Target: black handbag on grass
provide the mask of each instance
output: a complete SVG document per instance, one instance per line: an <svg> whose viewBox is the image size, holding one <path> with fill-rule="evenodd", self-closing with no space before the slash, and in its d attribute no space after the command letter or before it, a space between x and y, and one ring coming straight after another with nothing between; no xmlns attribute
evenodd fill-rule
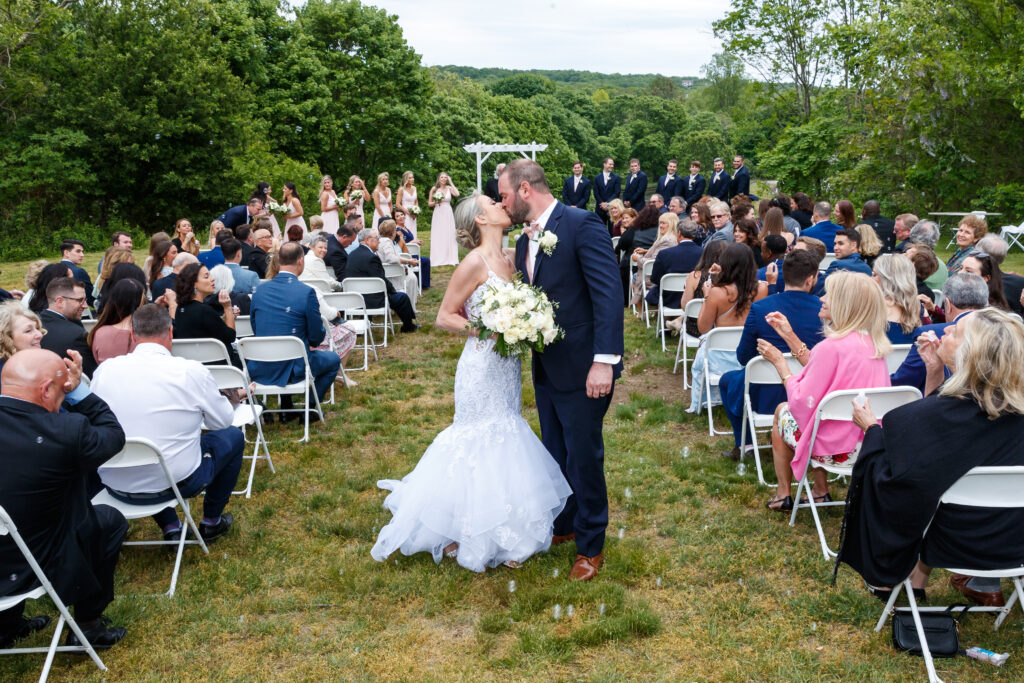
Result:
<svg viewBox="0 0 1024 683"><path fill-rule="evenodd" d="M970 608L960 604L951 606L942 612L919 612L920 617L930 653L934 658L946 658L955 657L959 652L958 625ZM898 608L893 611L892 620L892 641L894 647L917 656L923 655L912 612L909 608ZM964 608L958 617L953 617L952 610L960 607Z"/></svg>

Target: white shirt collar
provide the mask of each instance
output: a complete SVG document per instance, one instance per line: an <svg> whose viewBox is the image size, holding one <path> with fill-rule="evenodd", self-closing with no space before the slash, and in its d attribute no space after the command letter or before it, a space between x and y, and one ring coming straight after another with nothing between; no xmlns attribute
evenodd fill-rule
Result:
<svg viewBox="0 0 1024 683"><path fill-rule="evenodd" d="M541 230L546 229L546 225L554 209L557 204L557 200L553 199L550 205L535 219L534 223L538 224Z"/></svg>
<svg viewBox="0 0 1024 683"><path fill-rule="evenodd" d="M132 353L141 353L171 356L171 352L162 345L152 342L144 342L138 344Z"/></svg>

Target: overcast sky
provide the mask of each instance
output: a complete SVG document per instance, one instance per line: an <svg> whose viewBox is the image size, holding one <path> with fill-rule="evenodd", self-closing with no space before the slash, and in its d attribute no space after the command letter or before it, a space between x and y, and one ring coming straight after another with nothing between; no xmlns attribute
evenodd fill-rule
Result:
<svg viewBox="0 0 1024 683"><path fill-rule="evenodd" d="M729 0L648 0L637 7L626 0L508 0L501 2L474 0L364 0L397 15L407 41L422 56L424 65L455 65L520 69L571 69L615 73L658 73L669 76L700 76L700 69L720 47L712 32L711 23L725 14Z"/></svg>

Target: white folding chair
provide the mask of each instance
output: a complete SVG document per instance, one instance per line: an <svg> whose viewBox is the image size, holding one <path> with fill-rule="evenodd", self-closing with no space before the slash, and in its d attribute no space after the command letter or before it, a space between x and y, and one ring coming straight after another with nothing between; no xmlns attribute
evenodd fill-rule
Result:
<svg viewBox="0 0 1024 683"><path fill-rule="evenodd" d="M98 320L91 318L87 319L83 317L81 322L87 334L91 333L91 331L96 327Z"/></svg>
<svg viewBox="0 0 1024 683"><path fill-rule="evenodd" d="M370 295L380 295L383 299L383 306L374 308L364 308L368 317L380 316L384 319L383 324L378 325L371 322L372 326L383 327L384 331L383 343L377 346L386 347L388 344L388 335L389 329L394 334L390 305L387 298L387 289L385 281L379 278L345 278L342 283L344 292L357 292L363 295L364 300Z"/></svg>
<svg viewBox="0 0 1024 683"><path fill-rule="evenodd" d="M364 353L364 362L362 368L355 368L364 371L368 369L368 356L371 349L376 361L377 359L376 348L374 343L372 330L365 307L365 303L362 294L355 292L337 292L323 295L326 303L345 315L347 325L354 330L355 334L363 338L362 348Z"/></svg>
<svg viewBox="0 0 1024 683"><path fill-rule="evenodd" d="M897 345L892 345L892 349L886 357L886 361L889 373L892 374L900 367L914 345L912 344L901 344Z"/></svg>
<svg viewBox="0 0 1024 683"><path fill-rule="evenodd" d="M230 359L227 349L220 340L213 338L201 338L197 339L173 339L171 352L173 356L194 360L201 363L230 364Z"/></svg>
<svg viewBox="0 0 1024 683"><path fill-rule="evenodd" d="M168 597L174 596L185 545L199 545L205 553L210 553L191 514L188 501L183 498L160 450L152 441L143 438L133 437L127 439L123 450L101 466L98 471L118 469L160 467L174 496L173 500L151 503L147 502L127 503L113 497L105 488L92 498L92 505L108 505L118 510L129 520L151 517L167 508L181 507L185 520L182 525L180 539L176 541L134 541L122 543L126 546L154 545L158 546L177 545L177 550ZM187 539L189 528L195 534L195 540Z"/></svg>
<svg viewBox="0 0 1024 683"><path fill-rule="evenodd" d="M948 489L940 499L940 505L946 504L978 508L1008 509L1024 507L1024 466L989 466L972 468ZM934 666L920 618L920 612L932 612L947 611L945 606L918 607L909 575L904 581L894 587L887 603L875 627L875 631L881 630L890 614L894 611L895 602L901 590L905 590L907 595L929 677L930 683L941 683ZM1024 608L1024 587L1022 583L1024 569L1020 565L1001 569L978 569L967 567L947 568L949 572L989 578L1010 578L1014 589L1010 598L1003 607L971 606L971 612L999 612L992 629L996 631L1017 602Z"/></svg>
<svg viewBox="0 0 1024 683"><path fill-rule="evenodd" d="M56 607L60 615L49 647L30 647L1 649L0 655L6 655L32 653L47 653L39 681L43 683L47 680L56 652L86 652L101 671L108 670L49 581L30 549L21 536L14 522L4 508L0 505L0 536L9 535L21 553L41 585L27 592L0 597L0 611L8 610L27 600L32 600L48 595ZM76 636L80 644L76 646L59 645L65 624Z"/></svg>
<svg viewBox="0 0 1024 683"><path fill-rule="evenodd" d="M666 351L667 321L669 317L675 318L684 315L684 309L668 307L665 303L665 292L678 292L681 296L684 291L689 273L669 273L663 275L659 285L659 301L656 321L657 335L661 337L662 351Z"/></svg>
<svg viewBox="0 0 1024 683"><path fill-rule="evenodd" d="M757 438L758 431L770 430L774 420L774 413L759 413L754 409L750 395L751 386L781 385L782 381L777 369L765 358L758 356L751 359L745 367L745 373L741 438L739 449L742 458L745 453L748 433L754 454L754 459L759 482L766 486L773 486L777 484L767 482L764 475ZM803 369L798 360L790 354L784 354L790 372L796 374Z"/></svg>
<svg viewBox="0 0 1024 683"><path fill-rule="evenodd" d="M229 365L214 365L207 367L217 384L219 390L244 390L247 398L235 407L232 425L242 430L247 440L246 427L255 426L257 433L252 455L243 455L243 459L251 459L252 463L246 488L231 493L244 496L250 499L257 461L261 459L266 460L272 473L276 473L262 429L262 415L265 408L255 401L244 373L236 367ZM262 446L263 455L259 454Z"/></svg>
<svg viewBox="0 0 1024 683"><path fill-rule="evenodd" d="M408 266L410 272L416 273L417 278L418 293L422 294L422 283L423 281L421 263L418 261L421 256L421 246L418 244L413 244L407 243L406 246L407 247L409 256L417 258L417 264Z"/></svg>
<svg viewBox="0 0 1024 683"><path fill-rule="evenodd" d="M322 315L322 323L326 332L325 340L328 344L329 350L333 353L337 354L337 348L333 337L331 333L331 323L326 316ZM335 403L335 388L333 382L330 389L330 396L324 402L325 404L332 405ZM343 366L339 365L339 371L347 387L348 381Z"/></svg>
<svg viewBox="0 0 1024 683"><path fill-rule="evenodd" d="M333 291L332 284L330 281L319 278L310 278L306 279L302 279L300 282L318 290L322 293L327 293Z"/></svg>
<svg viewBox="0 0 1024 683"><path fill-rule="evenodd" d="M304 417L304 435L299 442L309 442L309 411L315 412L321 423L325 422L309 362L306 344L299 338L292 336L279 336L257 337L245 337L238 341L238 351L244 367L247 382L253 383L248 370L248 363L253 361L264 362L280 362L300 360L304 363L304 376L302 380L282 386L255 383L255 394L265 398L270 396L303 395L304 405L300 408L291 408L265 409L263 413L274 413L302 412Z"/></svg>
<svg viewBox="0 0 1024 683"><path fill-rule="evenodd" d="M709 435L732 433L728 431L718 431L714 429L712 413L711 389L718 386L722 375L710 373L710 352L715 351L735 351L738 346L743 330L743 326L733 327L715 327L705 335L704 345L706 346L704 360L704 387L709 425Z"/></svg>
<svg viewBox="0 0 1024 683"><path fill-rule="evenodd" d="M819 272L824 273L835 259L836 257L834 253L826 253L825 257L819 262Z"/></svg>
<svg viewBox="0 0 1024 683"><path fill-rule="evenodd" d="M640 273L641 281L641 309L646 327L650 328L649 307L646 299L646 295L649 290L646 284L653 271L654 259L650 259L645 261Z"/></svg>
<svg viewBox="0 0 1024 683"><path fill-rule="evenodd" d="M855 389L830 392L819 402L810 436L809 453L813 453L814 444L821 421L827 420L852 422L853 401L861 392L867 398L875 416L881 418L890 411L903 405L921 399L921 393L914 387L903 386L866 389ZM829 548L820 519L817 508L823 506L844 506L846 501L815 502L812 489L806 476L812 466L834 475L848 476L853 472L853 460L840 464L825 464L808 457L798 484L789 525L794 527L798 509L809 507L815 523L823 555L826 560L835 557L836 553ZM801 495L807 492L807 503L801 502Z"/></svg>
<svg viewBox="0 0 1024 683"><path fill-rule="evenodd" d="M620 238L619 236L612 236L611 239L612 247L613 251L616 249L619 242Z"/></svg>
<svg viewBox="0 0 1024 683"><path fill-rule="evenodd" d="M235 325L236 339L247 337L254 336L254 332L252 326L250 316L236 316L235 321Z"/></svg>
<svg viewBox="0 0 1024 683"><path fill-rule="evenodd" d="M999 236L1008 243L1008 249L1015 245L1024 250L1024 244L1022 244L1020 240L1024 235L1024 221L1020 225L1016 226L1010 225L1002 227Z"/></svg>
<svg viewBox="0 0 1024 683"><path fill-rule="evenodd" d="M683 383L685 389L691 389L687 373L687 363L692 361L688 357L688 350L699 348L700 338L692 336L687 333L686 320L691 317L695 318L699 317L704 301L701 297L700 299L691 299L684 307L684 314L682 324L679 333L679 337L673 370L674 375L680 362L680 353L682 353L682 363L684 372Z"/></svg>
<svg viewBox="0 0 1024 683"><path fill-rule="evenodd" d="M945 296L941 289L933 289L934 301L935 306L943 307L945 302Z"/></svg>

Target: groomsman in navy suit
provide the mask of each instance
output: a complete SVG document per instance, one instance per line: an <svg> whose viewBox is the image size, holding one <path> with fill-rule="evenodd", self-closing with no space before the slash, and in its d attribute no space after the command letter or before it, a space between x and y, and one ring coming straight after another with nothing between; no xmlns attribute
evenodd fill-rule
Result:
<svg viewBox="0 0 1024 683"><path fill-rule="evenodd" d="M606 157L603 162L603 172L594 176L592 185L595 202L595 212L602 221L609 227L608 203L618 198L621 191L621 181L619 176L613 172L614 168L614 160L610 157Z"/></svg>
<svg viewBox="0 0 1024 683"><path fill-rule="evenodd" d="M562 202L568 205L585 210L590 198L591 190L591 184L589 180L583 176L583 166L582 162L578 161L573 164L573 175L564 181L562 193Z"/></svg>
<svg viewBox="0 0 1024 683"><path fill-rule="evenodd" d="M240 225L251 224L255 217L262 214L264 209L262 200L258 198L251 198L246 205L240 205L232 207L218 217L218 220L223 224L225 228L232 231Z"/></svg>
<svg viewBox="0 0 1024 683"><path fill-rule="evenodd" d="M730 185L729 194L730 199L741 194L750 196L750 178L749 173L744 164L744 158L740 155L736 155L733 160L734 170Z"/></svg>
<svg viewBox="0 0 1024 683"><path fill-rule="evenodd" d="M682 180L682 192L679 193L686 201L687 206L691 206L699 200L703 196L706 185L706 181L704 177L700 175L701 163L695 160L690 162L690 174L688 178Z"/></svg>
<svg viewBox="0 0 1024 683"><path fill-rule="evenodd" d="M714 159L714 169L708 189L707 194L722 201L728 201L731 181L731 175L724 170L724 161L720 158Z"/></svg>
<svg viewBox="0 0 1024 683"><path fill-rule="evenodd" d="M683 180L677 175L678 163L677 159L670 159L667 165L667 173L658 179L656 193L662 195L663 198L670 198L674 196L684 196L684 187Z"/></svg>
<svg viewBox="0 0 1024 683"><path fill-rule="evenodd" d="M640 170L640 163L638 159L634 158L629 161L630 167L630 174L627 179L626 187L623 193L622 198L626 208L632 208L638 212L644 208L646 201L647 175Z"/></svg>

